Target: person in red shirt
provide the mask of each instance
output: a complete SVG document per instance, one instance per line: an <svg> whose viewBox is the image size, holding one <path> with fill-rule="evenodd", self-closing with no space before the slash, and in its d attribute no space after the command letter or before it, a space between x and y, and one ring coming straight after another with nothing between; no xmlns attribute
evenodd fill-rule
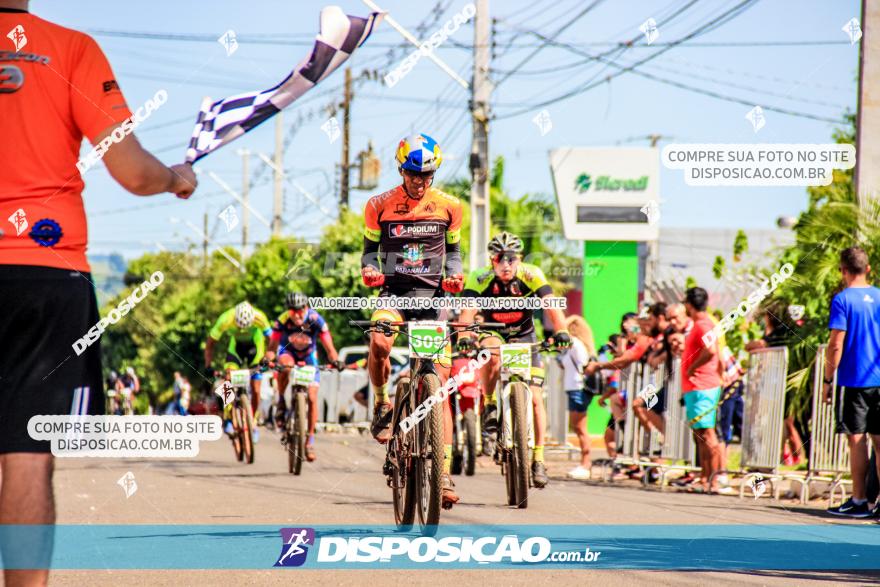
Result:
<svg viewBox="0 0 880 587"><path fill-rule="evenodd" d="M115 180L125 189L140 196L171 192L183 198L191 196L197 181L189 165L166 166L143 148L130 130L132 116L104 53L90 36L49 22L29 13L27 0L0 0L0 162L0 222L6 224L0 232L0 303L6 311L0 313L0 336L5 341L0 363L0 524L53 525L55 518L50 442L33 440L27 432L31 416L103 414L105 404L99 340L82 350L74 344L100 320L86 252L87 226L81 193L85 186L77 164L83 137L95 145L112 136L102 160ZM47 583L52 547L51 531L29 545L25 553L18 544L0 539L6 585L37 585ZM41 563L14 568L16 555L39 553Z"/></svg>
<svg viewBox="0 0 880 587"><path fill-rule="evenodd" d="M721 469L721 449L715 431L717 407L720 398L722 382L718 344L704 345L703 336L714 329L716 324L707 312L708 295L705 289L697 287L686 290L685 306L688 315L693 321L693 326L686 339L681 365L682 373L682 393L686 408L686 415L698 447L700 462L702 467L700 488L705 492L716 492L718 488L717 477L712 474ZM712 486L707 485L712 478Z"/></svg>

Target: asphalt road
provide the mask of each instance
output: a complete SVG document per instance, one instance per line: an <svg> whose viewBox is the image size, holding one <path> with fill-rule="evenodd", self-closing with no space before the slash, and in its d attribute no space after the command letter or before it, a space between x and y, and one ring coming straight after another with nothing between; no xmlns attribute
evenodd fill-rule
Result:
<svg viewBox="0 0 880 587"><path fill-rule="evenodd" d="M229 441L203 442L200 455L193 459L57 459L55 485L59 524L271 524L281 526L327 524L393 524L391 496L381 472L384 450L368 437L352 433L318 434L318 461L306 464L302 477L287 474L286 455L276 436L265 431L257 448L256 464L248 466L235 462ZM806 507L791 501L781 502L647 490L638 487L566 480L563 474L575 464L560 455L549 455L550 486L541 491L533 490L526 511L505 507L504 487L497 466L481 457L475 477L455 477L462 500L452 511L442 513L443 524L476 524L798 524L841 523L822 514L826 502L817 501ZM768 572L546 571L331 571L297 571L297 583L355 585L382 580L395 583L436 584L441 581L462 585L482 583L513 585L550 581L555 584L650 585L706 585L876 584L876 576L847 572ZM51 579L53 585L258 585L291 584L291 574L270 570L260 571L54 571ZM131 470L139 488L129 499L116 481Z"/></svg>

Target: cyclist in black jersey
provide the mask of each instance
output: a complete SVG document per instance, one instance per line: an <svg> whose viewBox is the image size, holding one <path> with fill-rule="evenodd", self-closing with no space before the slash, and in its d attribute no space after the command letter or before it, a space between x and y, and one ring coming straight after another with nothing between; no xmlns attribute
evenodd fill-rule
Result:
<svg viewBox="0 0 880 587"><path fill-rule="evenodd" d="M491 265L472 271L466 281L462 297L532 297L543 298L552 296L553 292L540 267L521 262L520 257L524 247L518 236L503 231L489 242L489 250L492 260ZM487 322L502 322L507 326L495 332L481 334L478 341L481 346L496 347L503 343L524 342L537 342L532 310L502 309L485 309L481 311ZM548 482L543 455L544 431L546 420L543 397L544 370L540 355L536 347L533 352L531 386L534 412L535 446L533 453L532 476L535 486L542 489ZM484 430L497 430L497 419L495 403L495 390L499 377L500 363L498 350L493 350L491 359L481 371L485 396ZM564 325L565 316L562 310L549 308L545 310L553 327L553 335L547 339L562 349L571 345L571 338ZM472 333L462 332L459 336L458 348L466 350L475 344ZM460 322L473 322L478 309L464 309L460 318Z"/></svg>

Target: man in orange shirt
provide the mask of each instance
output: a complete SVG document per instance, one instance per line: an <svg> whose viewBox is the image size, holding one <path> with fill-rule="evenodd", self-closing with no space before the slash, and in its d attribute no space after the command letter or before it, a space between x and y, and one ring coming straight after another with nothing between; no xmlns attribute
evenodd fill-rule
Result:
<svg viewBox="0 0 880 587"><path fill-rule="evenodd" d="M81 194L84 185L77 163L83 136L95 146L121 126L131 125L131 114L103 52L88 35L53 24L27 12L29 0L0 0L0 159L5 164L0 180L0 290L0 336L4 342L0 367L0 524L54 525L55 513L52 485L53 460L48 442L32 440L27 431L28 420L34 415L75 415L103 413L104 403L99 343L78 352L72 345L100 320L86 256L87 226ZM140 196L171 192L183 198L189 197L197 184L192 169L186 165L166 166L141 147L134 135L119 131L102 158L112 177L125 189ZM41 570L9 570L14 565L13 540L0 542L5 561L5 585L44 585L48 579L47 563ZM51 554L51 531L41 544L30 544L48 561Z"/></svg>

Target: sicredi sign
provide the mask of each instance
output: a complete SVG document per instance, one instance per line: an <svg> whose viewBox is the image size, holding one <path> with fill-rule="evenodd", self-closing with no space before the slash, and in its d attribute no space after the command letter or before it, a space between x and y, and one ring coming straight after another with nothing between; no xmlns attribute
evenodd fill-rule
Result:
<svg viewBox="0 0 880 587"><path fill-rule="evenodd" d="M641 209L651 201L660 202L659 181L660 159L657 148L589 148L565 147L550 151L551 173L560 210L565 237L574 240L607 241L649 241L658 239L659 227L657 223L649 223L649 218Z"/></svg>

